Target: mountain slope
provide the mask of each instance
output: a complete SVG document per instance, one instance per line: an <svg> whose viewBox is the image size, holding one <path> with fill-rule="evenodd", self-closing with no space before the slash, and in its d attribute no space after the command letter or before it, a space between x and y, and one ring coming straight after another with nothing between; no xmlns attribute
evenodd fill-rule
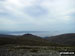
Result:
<svg viewBox="0 0 75 56"><path fill-rule="evenodd" d="M48 40L41 38L41 37L30 34L25 34L21 36L14 36L10 35L12 36L8 35L7 34L7 38L5 35L1 37L0 38L0 45L4 45L13 44L20 45L24 45L37 46L53 46L58 45L54 43L50 43Z"/></svg>
<svg viewBox="0 0 75 56"><path fill-rule="evenodd" d="M53 43L61 44L66 45L75 46L75 33L71 33L67 34L63 34L55 36L44 38L46 39Z"/></svg>

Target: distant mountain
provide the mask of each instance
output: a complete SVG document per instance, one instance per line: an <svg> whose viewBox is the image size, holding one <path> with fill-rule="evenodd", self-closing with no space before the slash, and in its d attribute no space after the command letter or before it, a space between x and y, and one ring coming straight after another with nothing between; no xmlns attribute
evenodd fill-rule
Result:
<svg viewBox="0 0 75 56"><path fill-rule="evenodd" d="M71 33L67 34L63 34L55 36L49 37L44 38L46 39L53 43L61 44L66 45L75 46L75 33Z"/></svg>
<svg viewBox="0 0 75 56"><path fill-rule="evenodd" d="M41 38L41 37L30 34L23 34L25 35L18 36L6 35L0 35L0 45L4 45L13 44L20 45L24 45L37 46L54 46L58 45L54 43L50 43L48 40Z"/></svg>
<svg viewBox="0 0 75 56"><path fill-rule="evenodd" d="M35 35L43 37L47 36L51 36L52 35L51 32L47 31L0 31L0 34L4 34L15 35L21 35L29 33Z"/></svg>

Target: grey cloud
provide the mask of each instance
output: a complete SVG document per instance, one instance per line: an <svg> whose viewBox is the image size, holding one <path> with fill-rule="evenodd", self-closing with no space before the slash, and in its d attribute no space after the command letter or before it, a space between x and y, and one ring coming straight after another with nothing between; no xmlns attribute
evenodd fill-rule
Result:
<svg viewBox="0 0 75 56"><path fill-rule="evenodd" d="M25 9L25 13L26 13L30 16L34 17L35 18L47 15L48 11L47 9L46 11L46 9L39 6L31 6L26 8Z"/></svg>

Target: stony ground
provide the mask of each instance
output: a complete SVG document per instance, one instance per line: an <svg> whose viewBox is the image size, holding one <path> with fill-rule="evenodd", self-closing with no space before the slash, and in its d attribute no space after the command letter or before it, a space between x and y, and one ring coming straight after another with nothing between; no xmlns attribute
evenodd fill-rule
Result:
<svg viewBox="0 0 75 56"><path fill-rule="evenodd" d="M34 50L22 49L1 49L0 52L0 56L60 56L59 52L54 51L50 50L40 50L36 51L38 50Z"/></svg>
<svg viewBox="0 0 75 56"><path fill-rule="evenodd" d="M75 50L69 47L66 48L66 47L62 47L62 48L61 47L58 48L58 47L56 48L56 47L46 47L46 46L43 46L41 47L41 46L2 46L2 47L0 47L0 56L61 56L60 53L58 50L62 50L63 51L63 50L67 50L67 49L71 51L70 49ZM75 56L74 54L73 56ZM64 49L62 50L62 49Z"/></svg>

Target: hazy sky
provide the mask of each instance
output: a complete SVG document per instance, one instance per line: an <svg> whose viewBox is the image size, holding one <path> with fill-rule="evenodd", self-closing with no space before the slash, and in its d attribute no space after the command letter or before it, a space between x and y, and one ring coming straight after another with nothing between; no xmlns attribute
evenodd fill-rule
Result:
<svg viewBox="0 0 75 56"><path fill-rule="evenodd" d="M75 0L0 0L0 30L3 31L8 31L6 30L13 31L24 31L22 30L27 31L52 31L67 32L75 32Z"/></svg>

